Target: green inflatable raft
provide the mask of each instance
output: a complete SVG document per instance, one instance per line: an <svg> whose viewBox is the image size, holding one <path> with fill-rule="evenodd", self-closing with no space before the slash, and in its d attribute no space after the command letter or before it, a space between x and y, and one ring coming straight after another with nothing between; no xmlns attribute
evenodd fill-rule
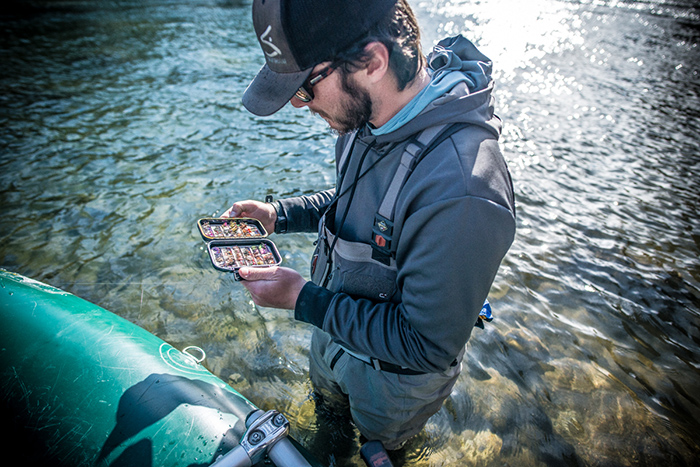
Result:
<svg viewBox="0 0 700 467"><path fill-rule="evenodd" d="M20 465L34 465L30 461L41 461L43 465L66 466L193 467L223 464L220 456L227 453L229 458L242 447L261 442L249 461L244 454L226 465L272 462L260 455L270 430L260 425L248 440L250 418L264 420L256 406L199 364L197 352L184 353L139 327L108 311L66 292L14 273L0 270L0 395L2 399L3 425L10 427L10 435L4 437L4 443L20 461ZM265 422L279 432L286 420L278 414ZM306 465L320 465L305 452ZM289 437L271 446L290 446ZM284 463L270 456L278 467ZM271 422L280 422L275 429Z"/></svg>

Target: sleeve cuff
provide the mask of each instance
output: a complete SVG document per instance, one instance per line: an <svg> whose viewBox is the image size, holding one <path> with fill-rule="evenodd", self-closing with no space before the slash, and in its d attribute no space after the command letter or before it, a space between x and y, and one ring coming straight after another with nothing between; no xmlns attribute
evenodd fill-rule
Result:
<svg viewBox="0 0 700 467"><path fill-rule="evenodd" d="M276 219L274 227L274 233L280 234L287 233L288 227L288 222L286 213L284 207L281 202L277 201L269 202L275 210L276 214Z"/></svg>
<svg viewBox="0 0 700 467"><path fill-rule="evenodd" d="M334 296L332 292L311 282L307 282L302 289L297 299L294 312L296 320L306 322L322 329L325 318L331 302Z"/></svg>

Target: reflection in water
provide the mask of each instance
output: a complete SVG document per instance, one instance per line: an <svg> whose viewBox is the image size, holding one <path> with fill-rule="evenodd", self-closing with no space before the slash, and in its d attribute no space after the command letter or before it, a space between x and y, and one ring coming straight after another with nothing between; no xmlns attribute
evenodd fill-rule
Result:
<svg viewBox="0 0 700 467"><path fill-rule="evenodd" d="M498 110L506 124L502 141L516 186L520 230L490 295L496 320L471 338L464 372L445 406L397 458L407 465L692 465L698 454L700 310L700 223L698 219L700 88L698 52L700 11L692 2L573 2L552 0L483 2L456 0L415 3L427 46L444 36L465 32L496 63ZM239 97L262 63L250 20L250 2L203 0L190 1L24 2L19 13L0 18L0 101L0 266L66 289L130 319L178 347L196 343L206 350L208 367L264 409L275 408L290 416L295 437L334 465L359 464L356 441L350 455L333 452L349 436L339 423L318 421L307 377L308 326L294 322L287 311L256 308L231 277L211 269L196 229L196 218L219 214L236 199L302 194L333 185L332 138L321 120L289 108L269 118L256 118L243 110ZM276 236L285 264L306 274L313 235Z"/></svg>

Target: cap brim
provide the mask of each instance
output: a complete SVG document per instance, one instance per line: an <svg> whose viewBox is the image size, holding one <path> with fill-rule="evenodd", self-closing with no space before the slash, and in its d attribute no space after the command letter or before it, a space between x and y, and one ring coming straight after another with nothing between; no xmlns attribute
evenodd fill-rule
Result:
<svg viewBox="0 0 700 467"><path fill-rule="evenodd" d="M269 116L281 109L294 95L299 88L310 75L313 68L309 68L300 72L284 73L278 73L273 71L265 64L254 79L249 85L245 91L242 98L242 102L247 109L252 113L259 116Z"/></svg>

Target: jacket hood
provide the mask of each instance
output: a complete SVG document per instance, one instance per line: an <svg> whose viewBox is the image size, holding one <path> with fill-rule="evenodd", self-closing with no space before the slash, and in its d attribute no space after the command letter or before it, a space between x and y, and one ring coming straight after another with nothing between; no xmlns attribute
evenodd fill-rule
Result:
<svg viewBox="0 0 700 467"><path fill-rule="evenodd" d="M494 84L491 74L492 62L475 47L473 43L459 35L444 39L437 44L427 58L432 81L411 103L428 98L421 111L393 131L377 136L378 143L400 140L423 129L433 125L465 122L480 126L492 132L496 138L501 134L502 122L494 113L494 99L492 95Z"/></svg>

